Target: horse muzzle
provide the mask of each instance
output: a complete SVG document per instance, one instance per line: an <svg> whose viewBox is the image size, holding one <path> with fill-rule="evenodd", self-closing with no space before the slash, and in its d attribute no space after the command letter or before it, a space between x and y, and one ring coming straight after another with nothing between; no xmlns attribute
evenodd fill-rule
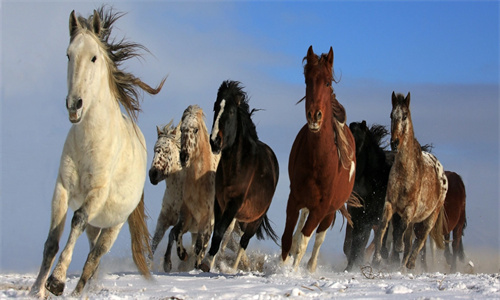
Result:
<svg viewBox="0 0 500 300"><path fill-rule="evenodd" d="M220 137L218 135L215 139L215 141L212 139L210 139L210 144L212 152L212 153L216 155L220 153L221 152L221 148L222 142Z"/></svg>
<svg viewBox="0 0 500 300"><path fill-rule="evenodd" d="M392 139L390 145L391 143L391 149L396 152L398 151L398 147L400 142L399 139Z"/></svg>
<svg viewBox="0 0 500 300"><path fill-rule="evenodd" d="M321 110L316 111L316 113L312 114L310 110L307 114L307 119L308 127L311 132L315 133L319 132L321 127L322 121L322 114Z"/></svg>
<svg viewBox="0 0 500 300"><path fill-rule="evenodd" d="M166 177L161 170L157 169L156 167L152 167L149 171L149 176L151 184L156 185L164 179L166 178Z"/></svg>
<svg viewBox="0 0 500 300"><path fill-rule="evenodd" d="M71 105L70 103L70 99L66 97L66 105L69 115L69 119L71 123L76 124L80 122L82 117L83 109L83 101L80 97L77 101L71 101Z"/></svg>

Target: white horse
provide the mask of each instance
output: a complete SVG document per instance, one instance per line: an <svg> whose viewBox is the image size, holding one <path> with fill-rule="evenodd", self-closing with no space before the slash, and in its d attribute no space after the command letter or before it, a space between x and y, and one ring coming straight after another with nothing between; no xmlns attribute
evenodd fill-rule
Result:
<svg viewBox="0 0 500 300"><path fill-rule="evenodd" d="M76 241L85 229L90 243L90 252L84 266L82 274L72 295L79 296L86 283L96 271L102 256L110 250L121 228L128 219L131 234L133 259L141 272L147 279L150 275L146 258L149 251L149 235L145 221L143 191L146 174L147 155L144 137L135 123L139 109L138 88L155 95L162 89L165 78L155 90L132 75L117 68L126 59L140 55L135 51L145 48L140 45L123 41L113 44L108 41L113 23L123 15L101 8L88 18L76 17L74 10L70 15L69 25L70 33L70 43L67 51L68 65L66 105L72 125L65 142L53 197L50 228L44 249L42 262L38 276L30 292L31 296L46 297L46 288L55 295L62 295L65 285L66 273L71 261ZM59 248L59 244L69 206L74 211L69 237L50 278L48 276ZM120 103L128 113L128 117L120 112Z"/></svg>

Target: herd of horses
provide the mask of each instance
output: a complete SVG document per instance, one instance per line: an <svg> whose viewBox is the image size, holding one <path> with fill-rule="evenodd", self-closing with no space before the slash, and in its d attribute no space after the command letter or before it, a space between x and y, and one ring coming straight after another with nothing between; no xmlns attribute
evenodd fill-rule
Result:
<svg viewBox="0 0 500 300"><path fill-rule="evenodd" d="M101 257L109 251L125 222L129 222L133 259L142 275L149 278L152 258L167 230L171 226L163 267L167 273L172 269L171 250L175 240L178 258L184 261L193 254L195 267L206 272L213 268L216 257L232 241L233 232L240 237L239 245L230 245L236 254L234 269L248 260L245 253L250 240L255 235L260 239L267 237L280 244L267 215L279 179L279 165L274 151L258 137L247 95L238 81L224 81L218 89L211 132L206 128L203 109L196 105L187 107L177 127L171 123L157 129L158 136L148 177L154 186L165 179L166 188L154 235L151 241L146 224L143 189L146 178L146 142L136 122L140 109L138 96L141 90L153 95L161 91L165 78L155 89L119 67L126 59L140 55L136 52L145 47L124 41L110 41L112 24L123 15L102 7L86 18L70 13L70 43L68 49L68 90L66 105L72 126L65 142L52 201L51 221L39 274L30 291L31 296L45 297L47 292L60 296L65 288L66 274L77 238L85 231L90 242L90 251L73 296L79 296L87 282L97 270ZM344 248L348 262L346 271L365 263L366 248L372 229L374 233L373 266L379 266L383 258L413 270L419 253L425 269L425 244L429 235L438 247L445 247L445 255L452 271L456 270L456 256L463 260L462 234L466 224L464 183L458 174L444 170L437 158L415 140L410 109L410 95L392 94L391 131L380 125L368 126L365 120L347 125L346 111L336 98L333 88L333 50L318 56L310 46L304 62L306 123L297 134L290 153L288 169L290 192L287 204L285 229L281 238L281 258L283 265L292 259L293 269L298 269L312 234L316 231L313 250L307 266L310 272L315 272L319 252L328 228L332 226L338 210L348 220ZM49 275L58 250L69 206L74 211L68 240L51 275ZM186 232L191 232L193 246L186 250L181 239ZM383 143L390 133L391 150ZM453 231L452 254L448 244ZM387 250L392 239L392 251Z"/></svg>

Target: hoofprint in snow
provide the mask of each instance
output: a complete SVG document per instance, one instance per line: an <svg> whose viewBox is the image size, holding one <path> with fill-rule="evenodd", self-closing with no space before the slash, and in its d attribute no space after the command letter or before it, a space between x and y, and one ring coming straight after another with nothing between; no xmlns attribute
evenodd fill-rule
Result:
<svg viewBox="0 0 500 300"><path fill-rule="evenodd" d="M97 278L90 282L83 295L87 299L264 299L343 299L399 299L403 298L408 299L485 299L500 298L500 273L460 273L448 274L437 272L414 274L406 274L396 271L374 270L367 266L350 273L340 271L338 266L334 266L323 263L314 274L310 274L303 265L296 273L290 266L280 266L278 254L251 253L251 260L258 261L261 271L241 271L233 274L223 262L212 273L203 273L197 270L169 273L155 272L151 281L146 280L134 270L133 263L126 260L106 260L102 265ZM28 289L33 284L36 274L0 274L0 298L18 297L23 298L28 296ZM78 275L69 275L62 299L69 298L79 279ZM471 265L464 265L462 272L472 271Z"/></svg>

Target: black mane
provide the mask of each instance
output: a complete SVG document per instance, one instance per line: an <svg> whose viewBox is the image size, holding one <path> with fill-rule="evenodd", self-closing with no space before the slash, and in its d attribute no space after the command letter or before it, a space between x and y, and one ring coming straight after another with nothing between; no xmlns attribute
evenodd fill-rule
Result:
<svg viewBox="0 0 500 300"><path fill-rule="evenodd" d="M220 103L224 98L226 101L226 103L230 103L230 105L234 105L238 108L239 122L242 127L243 135L248 136L253 140L257 142L258 137L255 125L252 120L251 117L255 111L259 111L256 109L252 109L251 112L248 103L249 99L240 82L236 81L226 80L221 85L218 91L218 95L217 100L215 104L214 110Z"/></svg>

